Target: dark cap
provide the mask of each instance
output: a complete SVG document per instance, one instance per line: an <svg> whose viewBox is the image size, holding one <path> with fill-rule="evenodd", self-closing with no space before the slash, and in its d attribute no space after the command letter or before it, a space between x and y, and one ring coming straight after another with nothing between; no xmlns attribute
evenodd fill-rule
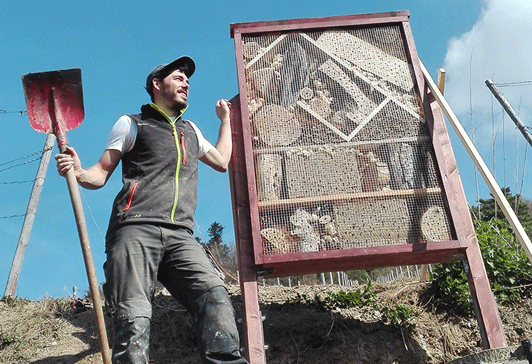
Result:
<svg viewBox="0 0 532 364"><path fill-rule="evenodd" d="M189 56L183 56L178 58L172 62L167 64L162 64L154 68L150 73L147 78L146 83L146 89L149 94L153 97L153 79L157 78L162 79L174 71L182 66L185 66L184 73L189 79L195 71L195 63Z"/></svg>

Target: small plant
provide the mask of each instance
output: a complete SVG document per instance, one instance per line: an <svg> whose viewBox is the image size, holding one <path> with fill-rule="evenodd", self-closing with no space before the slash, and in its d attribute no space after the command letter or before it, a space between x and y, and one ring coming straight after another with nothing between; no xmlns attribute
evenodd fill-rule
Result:
<svg viewBox="0 0 532 364"><path fill-rule="evenodd" d="M394 326L401 328L405 328L409 329L414 327L415 324L412 322L412 318L418 316L419 313L405 305L401 304L399 304L392 306L387 306L379 310L387 322L391 323Z"/></svg>
<svg viewBox="0 0 532 364"><path fill-rule="evenodd" d="M431 273L432 287L436 296L451 307L458 314L468 317L472 317L474 312L471 302L471 295L467 280L462 263L459 261L455 261L450 263L444 263L435 265Z"/></svg>
<svg viewBox="0 0 532 364"><path fill-rule="evenodd" d="M15 337L13 334L5 333L6 334L1 334L0 348L3 348L11 344L15 341Z"/></svg>
<svg viewBox="0 0 532 364"><path fill-rule="evenodd" d="M0 297L0 301L6 304L11 307L13 307L18 304L22 305L23 304L29 302L27 299L22 299L8 295L6 295L1 298Z"/></svg>
<svg viewBox="0 0 532 364"><path fill-rule="evenodd" d="M339 291L338 293L331 292L327 292L327 296L323 298L317 294L315 300L319 307L325 310L330 310L338 308L342 308L361 307L375 301L375 295L372 291L371 283L367 283L364 287L362 291L359 289L347 292L343 291Z"/></svg>

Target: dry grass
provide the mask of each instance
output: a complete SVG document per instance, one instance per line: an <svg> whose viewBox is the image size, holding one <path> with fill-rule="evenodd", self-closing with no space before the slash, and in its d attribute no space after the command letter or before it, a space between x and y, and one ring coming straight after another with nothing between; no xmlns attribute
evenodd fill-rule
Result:
<svg viewBox="0 0 532 364"><path fill-rule="evenodd" d="M87 310L88 301L70 298L62 298L58 299L46 298L40 301L36 301L7 297L3 297L0 303L0 336L2 341L0 345L2 354L0 359L0 363L29 362L34 359L36 353L58 345L62 338L64 332L71 332L72 328L67 326L73 325L69 318L76 313Z"/></svg>
<svg viewBox="0 0 532 364"><path fill-rule="evenodd" d="M265 342L269 347L266 353L268 364L351 364L355 363L406 364L420 363L439 364L480 351L480 336L475 319L454 316L427 294L427 284L406 281L384 284L375 284L373 290L380 306L401 304L418 313L412 329L403 330L383 322L378 309L373 305L322 312L316 305L306 303L300 297L310 298L346 289L335 285L304 285L292 288L277 286L259 286L260 309L265 318L264 325ZM102 363L94 314L87 300L61 299L46 299L36 302L5 298L0 301L0 363L5 364L89 364ZM155 295L150 352L151 364L198 364L199 358L190 315L163 290ZM521 340L532 337L532 299L525 299L518 304L499 307L509 345L519 345ZM242 317L242 304L238 285L228 285L238 319Z"/></svg>

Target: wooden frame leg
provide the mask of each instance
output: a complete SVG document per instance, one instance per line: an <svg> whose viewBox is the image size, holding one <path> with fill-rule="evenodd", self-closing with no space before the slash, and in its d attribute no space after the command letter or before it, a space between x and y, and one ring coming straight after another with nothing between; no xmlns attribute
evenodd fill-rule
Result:
<svg viewBox="0 0 532 364"><path fill-rule="evenodd" d="M473 239L466 251L466 257L464 264L473 301L476 316L479 326L482 338L482 342L483 348L488 349L498 348L507 346L507 344L497 305L487 277L487 274L477 239Z"/></svg>

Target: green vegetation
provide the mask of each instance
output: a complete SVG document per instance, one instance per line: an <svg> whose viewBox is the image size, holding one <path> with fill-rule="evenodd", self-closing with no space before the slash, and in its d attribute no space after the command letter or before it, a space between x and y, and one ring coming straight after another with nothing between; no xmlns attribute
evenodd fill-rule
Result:
<svg viewBox="0 0 532 364"><path fill-rule="evenodd" d="M390 305L380 309L380 311L385 319L385 321L390 323L394 326L401 328L405 328L409 329L415 326L412 319L420 314L406 305L402 304L398 304L393 306Z"/></svg>
<svg viewBox="0 0 532 364"><path fill-rule="evenodd" d="M320 295L316 295L315 300L319 307L325 310L333 310L337 308L344 308L359 307L370 304L375 301L375 295L372 291L371 283L369 283L364 286L362 291L359 289L347 292L343 291L339 291L338 293L331 292L327 292L327 296L322 299Z"/></svg>
<svg viewBox="0 0 532 364"><path fill-rule="evenodd" d="M519 243L514 237L511 227L495 204L495 199L481 200L478 207L472 207L471 211L474 217L474 224L489 280L497 300L501 302L515 302L532 292L532 265ZM469 316L473 314L470 292L466 276L461 262L456 261L451 263L444 263L435 265L432 274L432 285L436 297L449 304L457 313ZM528 235L531 236L532 228L532 216L530 206L530 201L523 201L519 195L509 196L509 188L502 189Z"/></svg>
<svg viewBox="0 0 532 364"><path fill-rule="evenodd" d="M6 304L11 307L18 305L22 305L30 301L28 300L7 295L0 298L0 302L2 302Z"/></svg>
<svg viewBox="0 0 532 364"><path fill-rule="evenodd" d="M327 292L325 297L316 294L313 300L304 295L299 295L299 301L304 304L311 305L317 305L320 310L328 310L345 309L357 307L372 306L375 310L380 312L383 318L383 321L401 329L410 329L414 327L412 318L418 315L418 312L403 304L389 305L385 307L381 307L377 302L375 293L373 292L371 282L368 282L363 288L352 291Z"/></svg>
<svg viewBox="0 0 532 364"><path fill-rule="evenodd" d="M15 337L13 334L7 333L1 333L0 338L0 348L3 348L15 342Z"/></svg>

